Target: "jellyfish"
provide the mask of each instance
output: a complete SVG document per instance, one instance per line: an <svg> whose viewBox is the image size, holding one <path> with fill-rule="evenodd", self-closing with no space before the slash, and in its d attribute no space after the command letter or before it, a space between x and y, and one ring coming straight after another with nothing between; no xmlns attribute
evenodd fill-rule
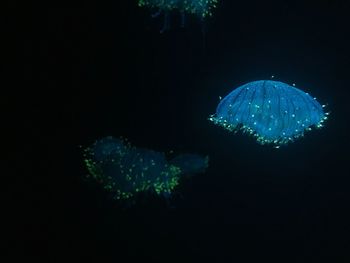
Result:
<svg viewBox="0 0 350 263"><path fill-rule="evenodd" d="M217 7L218 0L138 0L138 5L141 7L147 7L158 11L151 16L156 18L162 14L164 15L164 22L163 27L160 32L162 33L166 31L170 28L170 13L174 10L178 11L181 16L181 27L184 27L186 14L190 14L194 15L198 17L203 21L207 17L212 16L212 10Z"/></svg>
<svg viewBox="0 0 350 263"><path fill-rule="evenodd" d="M98 140L90 146L85 149L83 154L86 167L89 173L88 177L101 184L105 190L111 194L114 200L134 200L139 193L149 193L169 198L179 184L181 179L185 175L204 172L208 165L208 157L202 157L198 155L191 154L179 155L182 156L174 161L168 161L164 153L158 152L152 150L134 147L124 139L119 139L109 136Z"/></svg>
<svg viewBox="0 0 350 263"><path fill-rule="evenodd" d="M303 136L305 132L310 130L314 127L321 128L329 113L324 111L325 105L320 105L315 98L295 87L291 86L279 81L264 80L250 82L241 86L234 90L221 100L216 110L216 113L210 116L209 120L222 127L230 131L237 131L241 130L245 133L252 134L260 144L272 144L277 148Z"/></svg>

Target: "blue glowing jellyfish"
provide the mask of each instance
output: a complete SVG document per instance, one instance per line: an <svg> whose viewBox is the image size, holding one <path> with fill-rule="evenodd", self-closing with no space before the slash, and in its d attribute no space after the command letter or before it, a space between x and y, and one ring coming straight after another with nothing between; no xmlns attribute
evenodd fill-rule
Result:
<svg viewBox="0 0 350 263"><path fill-rule="evenodd" d="M147 7L152 9L156 9L158 11L151 17L156 17L160 15L160 14L164 14L164 24L161 33L164 32L170 28L170 11L176 10L180 12L181 16L181 26L183 27L185 23L185 17L186 13L194 15L198 17L202 20L207 17L212 15L212 10L216 7L219 0L138 0L138 5L141 7Z"/></svg>
<svg viewBox="0 0 350 263"><path fill-rule="evenodd" d="M237 88L220 101L215 114L210 116L209 120L231 131L241 130L255 136L258 142L262 144L273 144L277 148L281 145L286 144L303 135L305 131L311 130L313 126L320 128L326 119L329 113L325 113L323 109L325 105L321 105L313 98L308 94L294 87L278 81L264 80L250 82Z"/></svg>
<svg viewBox="0 0 350 263"><path fill-rule="evenodd" d="M208 158L190 154L180 155L171 161L167 161L165 154L151 150L133 147L123 139L117 139L110 136L96 141L94 144L84 150L84 158L86 166L89 172L88 176L103 185L104 189L111 193L114 199L123 200L130 200L135 197L139 193L151 193L168 198L178 185L182 176L184 175L204 172L208 165Z"/></svg>

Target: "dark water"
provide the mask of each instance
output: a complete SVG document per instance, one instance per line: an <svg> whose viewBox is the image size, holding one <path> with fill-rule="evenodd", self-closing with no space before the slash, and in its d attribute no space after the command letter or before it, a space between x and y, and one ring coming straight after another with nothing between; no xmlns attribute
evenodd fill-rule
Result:
<svg viewBox="0 0 350 263"><path fill-rule="evenodd" d="M16 253L8 253L9 259L16 255L39 258L46 262L108 262L217 262L350 262L350 256L349 101L348 77L350 66L348 8L346 1L249 1L243 2L223 0L206 25L206 33L203 37L200 22L188 17L185 29L179 28L179 18L174 14L170 31L160 35L161 19L152 20L148 11L137 7L134 1L97 1L28 5L19 11L19 3L12 3L8 27L16 44L16 59L9 66L12 83L10 95L16 98L15 104L4 102L8 110L15 114L23 142L14 155L23 161L14 170L26 179L16 179L7 192L11 201L16 200L24 209L9 205L11 212L16 218L18 235L9 234L8 245L14 245ZM94 140L108 135L126 137L136 146L161 151L193 152L210 156L207 173L192 178L181 186L182 197L172 209L160 200L151 200L129 210L122 210L97 186L85 183L81 178L86 174L79 145L90 145ZM206 120L215 111L219 96L225 96L234 88L252 80L269 79L272 74L277 80L296 85L316 97L332 114L323 129L310 132L302 139L278 150L258 145L251 137L230 134ZM35 195L23 195L28 190Z"/></svg>

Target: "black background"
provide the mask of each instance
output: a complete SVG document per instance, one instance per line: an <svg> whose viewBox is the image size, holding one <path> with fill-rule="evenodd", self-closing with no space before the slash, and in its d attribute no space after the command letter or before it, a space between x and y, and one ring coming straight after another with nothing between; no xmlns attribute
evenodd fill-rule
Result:
<svg viewBox="0 0 350 263"><path fill-rule="evenodd" d="M11 258L18 256L41 258L45 262L95 261L127 262L245 262L268 261L285 262L350 262L349 169L349 96L348 77L350 66L348 6L345 1L237 1L223 0L206 23L203 36L201 22L188 16L185 29L179 27L179 18L174 12L170 31L160 35L161 18L151 19L149 10L137 7L135 1L116 1L56 2L21 5L14 1L8 4L10 10L6 26L10 41L10 55L5 72L11 81L3 102L10 126L16 128L13 155L18 161L12 170L17 173L8 189L8 206L16 224L15 231L9 234L7 248L14 247L15 251L4 254ZM79 146L87 146L97 139L107 135L127 137L135 146L161 151L192 152L210 156L208 171L184 183L180 189L184 197L171 209L158 199L126 211L119 208L98 186L82 181L85 171ZM332 112L323 129L310 132L304 138L278 150L257 144L252 137L231 134L206 120L214 112L220 96L224 96L236 87L252 80L269 79L272 74L277 80L293 84L314 96Z"/></svg>

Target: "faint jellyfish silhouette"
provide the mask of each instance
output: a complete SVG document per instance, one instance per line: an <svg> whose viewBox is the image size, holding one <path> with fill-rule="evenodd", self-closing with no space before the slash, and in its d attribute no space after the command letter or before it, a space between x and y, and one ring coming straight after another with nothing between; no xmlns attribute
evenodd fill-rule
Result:
<svg viewBox="0 0 350 263"><path fill-rule="evenodd" d="M105 190L112 194L113 198L119 200L128 200L133 201L136 196L140 193L150 193L167 198L171 197L172 193L179 184L182 177L186 175L204 172L208 165L208 157L203 157L193 154L188 154L180 155L168 162L164 153L158 152L152 150L139 148L134 147L124 139L119 139L109 136L96 141L96 142L84 150L84 162L89 172L88 177L101 184Z"/></svg>

